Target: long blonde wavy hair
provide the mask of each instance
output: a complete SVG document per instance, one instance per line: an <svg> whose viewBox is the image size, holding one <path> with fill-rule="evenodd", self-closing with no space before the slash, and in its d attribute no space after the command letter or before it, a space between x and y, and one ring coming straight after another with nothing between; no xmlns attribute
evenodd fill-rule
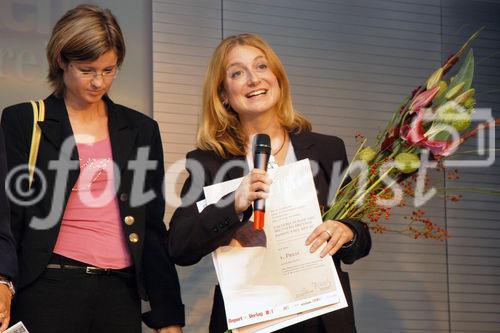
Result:
<svg viewBox="0 0 500 333"><path fill-rule="evenodd" d="M242 129L238 114L229 107L224 106L222 100L223 85L226 74L227 56L232 49L237 46L251 46L261 50L267 59L269 67L276 77L280 88L280 97L276 108L279 123L289 132L311 131L311 124L307 119L293 109L288 78L283 65L274 51L262 38L254 34L245 33L239 35L231 36L224 39L214 51L206 73L203 89L202 113L197 135L197 145L199 149L215 151L220 156L224 158L231 156L242 156L246 155L245 149L248 138Z"/></svg>

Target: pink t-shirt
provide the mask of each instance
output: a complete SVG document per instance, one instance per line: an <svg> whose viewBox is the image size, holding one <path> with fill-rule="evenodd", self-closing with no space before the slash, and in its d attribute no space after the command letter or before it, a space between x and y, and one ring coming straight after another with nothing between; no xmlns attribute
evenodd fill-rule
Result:
<svg viewBox="0 0 500 333"><path fill-rule="evenodd" d="M96 267L118 269L124 268L133 265L127 245L120 216L118 204L116 197L115 184L111 144L109 138L90 144L77 144L80 161L80 176L71 193L65 210L59 235L53 252L69 258L83 262Z"/></svg>

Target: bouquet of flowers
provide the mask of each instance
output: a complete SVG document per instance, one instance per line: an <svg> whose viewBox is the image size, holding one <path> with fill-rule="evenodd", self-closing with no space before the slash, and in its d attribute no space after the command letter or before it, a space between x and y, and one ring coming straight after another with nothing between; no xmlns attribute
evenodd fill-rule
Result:
<svg viewBox="0 0 500 333"><path fill-rule="evenodd" d="M322 217L326 219L360 218L368 221L371 229L375 232L395 231L407 234L415 238L423 237L443 240L449 238L446 230L431 222L425 215L424 210L416 209L409 217L410 222L403 229L392 230L381 223L384 218L388 220L392 208L406 206L406 197L415 197L429 186L429 177L424 170L431 164L443 170L444 160L454 155L457 149L468 139L474 136L483 129L500 124L498 119L483 123L471 130L475 104L475 89L471 87L474 70L474 57L470 45L480 32L479 30L469 38L466 43L429 77L423 85L418 87L407 97L396 111L384 130L378 135L376 144L368 146L362 134L356 134L358 149L346 172L332 204ZM446 79L446 75L468 49L469 50L457 74ZM459 200L460 194L447 197L454 201ZM447 175L451 179L456 177L456 170Z"/></svg>

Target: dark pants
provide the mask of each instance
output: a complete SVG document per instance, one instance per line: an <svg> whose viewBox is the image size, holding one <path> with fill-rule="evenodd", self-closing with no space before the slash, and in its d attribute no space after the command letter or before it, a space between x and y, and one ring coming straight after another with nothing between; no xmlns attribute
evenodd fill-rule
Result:
<svg viewBox="0 0 500 333"><path fill-rule="evenodd" d="M304 333L309 332L322 333L326 333L324 326L320 317L317 317L310 319L276 331L276 333Z"/></svg>
<svg viewBox="0 0 500 333"><path fill-rule="evenodd" d="M140 300L137 292L134 278L112 275L90 275L78 270L47 268L45 272L32 284L22 289L16 294L12 307L12 316L11 325L22 320L30 333L107 333L111 332L130 333L141 333L141 315Z"/></svg>

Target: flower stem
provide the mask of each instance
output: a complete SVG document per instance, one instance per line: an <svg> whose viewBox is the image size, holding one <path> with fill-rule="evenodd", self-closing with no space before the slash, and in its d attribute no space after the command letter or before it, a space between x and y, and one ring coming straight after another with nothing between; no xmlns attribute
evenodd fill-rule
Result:
<svg viewBox="0 0 500 333"><path fill-rule="evenodd" d="M343 219L346 218L348 213L352 210L354 205L358 205L359 202L377 186L378 186L383 179L395 168L391 167L378 178L374 183L357 198L353 198L347 209L342 215L339 219Z"/></svg>

